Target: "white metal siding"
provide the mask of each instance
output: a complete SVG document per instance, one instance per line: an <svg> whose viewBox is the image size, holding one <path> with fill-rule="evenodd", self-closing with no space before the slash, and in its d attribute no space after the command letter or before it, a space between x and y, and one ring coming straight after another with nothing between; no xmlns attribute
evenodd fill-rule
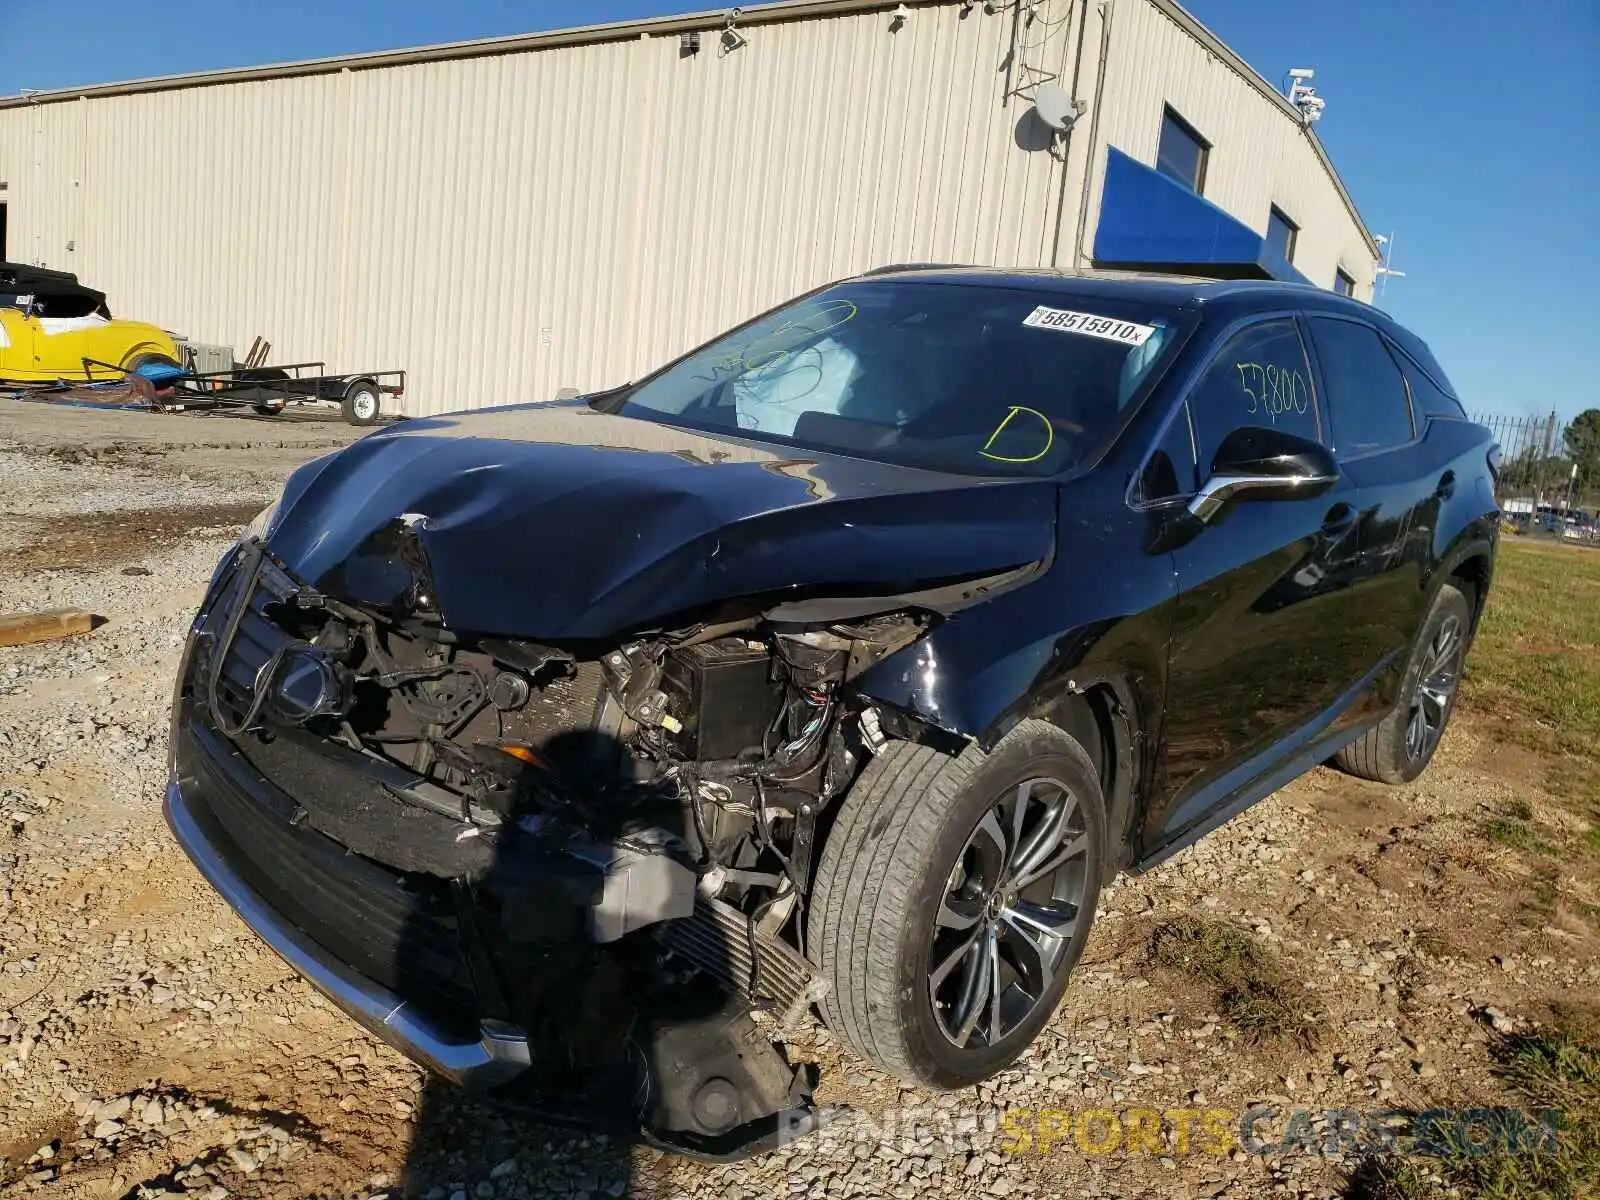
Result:
<svg viewBox="0 0 1600 1200"><path fill-rule="evenodd" d="M404 367L412 373L404 410L416 414L550 397L561 387L595 388L624 380L792 293L878 264L912 259L1040 266L1071 261L1084 161L1104 162L1075 134L1070 178L1047 150L1025 148L1017 132L1027 101L1002 102L1015 13L925 6L897 33L886 10L750 25L747 46L726 54L708 27L698 57L680 57L677 36L634 38L512 53L114 95L0 110L0 178L9 181L12 256L70 270L109 294L113 310L241 350L259 333L274 342L274 361L324 360L337 370ZM1299 265L1318 282L1331 282L1334 250L1318 227L1353 226L1321 166L1298 153L1290 121L1239 80L1212 82L1198 45L1142 0L1113 0L1120 7L1099 137L1151 162L1163 93L1213 140L1212 197L1260 229L1267 216L1261 175L1302 229ZM1049 0L1022 39L1029 65L1069 78L1079 19L1090 13L1084 57L1087 78L1098 55L1098 24L1085 0ZM1237 137L1210 106L1236 107Z"/></svg>
<svg viewBox="0 0 1600 1200"><path fill-rule="evenodd" d="M1101 145L1113 145L1146 164L1154 165L1164 105L1170 105L1211 144L1204 189L1205 197L1263 235L1274 203L1300 227L1293 263L1315 285L1332 287L1336 267L1341 267L1356 281L1358 298L1370 299L1375 265L1362 228L1350 213L1320 162L1309 131L1261 94L1255 85L1193 38L1151 0L1112 0L1115 9L1100 128ZM1092 195L1093 213L1098 213L1098 194Z"/></svg>

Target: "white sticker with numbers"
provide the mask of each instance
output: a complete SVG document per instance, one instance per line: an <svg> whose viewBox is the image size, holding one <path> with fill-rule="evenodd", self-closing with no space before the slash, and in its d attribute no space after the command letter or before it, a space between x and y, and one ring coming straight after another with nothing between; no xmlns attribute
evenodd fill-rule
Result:
<svg viewBox="0 0 1600 1200"><path fill-rule="evenodd" d="M1131 346L1143 346L1155 331L1156 327L1093 314L1059 309L1041 305L1035 308L1023 321L1026 326L1070 332L1090 336Z"/></svg>

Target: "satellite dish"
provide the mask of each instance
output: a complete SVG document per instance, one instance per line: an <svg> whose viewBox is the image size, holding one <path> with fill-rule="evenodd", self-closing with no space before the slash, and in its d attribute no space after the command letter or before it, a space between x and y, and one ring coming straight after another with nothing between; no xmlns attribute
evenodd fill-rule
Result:
<svg viewBox="0 0 1600 1200"><path fill-rule="evenodd" d="M1043 84L1036 89L1034 99L1035 110L1040 120L1048 127L1057 132L1067 132L1076 120L1078 113L1075 105L1063 89L1053 84Z"/></svg>

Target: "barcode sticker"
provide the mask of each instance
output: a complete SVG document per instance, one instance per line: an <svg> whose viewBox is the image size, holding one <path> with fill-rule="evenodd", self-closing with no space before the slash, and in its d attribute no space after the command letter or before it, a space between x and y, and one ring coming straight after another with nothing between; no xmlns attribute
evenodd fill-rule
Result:
<svg viewBox="0 0 1600 1200"><path fill-rule="evenodd" d="M1075 333L1132 346L1143 346L1155 331L1156 327L1093 314L1053 308L1039 305L1024 320L1023 324L1027 326Z"/></svg>

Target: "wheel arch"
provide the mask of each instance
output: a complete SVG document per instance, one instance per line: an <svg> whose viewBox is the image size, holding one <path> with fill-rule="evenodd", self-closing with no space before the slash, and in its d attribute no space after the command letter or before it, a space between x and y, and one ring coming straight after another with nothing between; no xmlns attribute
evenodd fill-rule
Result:
<svg viewBox="0 0 1600 1200"><path fill-rule="evenodd" d="M1493 573L1496 542L1490 538L1470 538L1459 541L1443 559L1434 575L1428 598L1430 606L1438 591L1445 583L1464 584L1472 611L1472 623L1471 632L1475 635L1489 594Z"/></svg>
<svg viewBox="0 0 1600 1200"><path fill-rule="evenodd" d="M1451 568L1446 578L1450 582L1465 583L1470 589L1467 594L1473 609L1473 626L1475 631L1487 597L1493 570L1492 559L1488 550L1480 547L1459 560Z"/></svg>
<svg viewBox="0 0 1600 1200"><path fill-rule="evenodd" d="M1106 809L1106 880L1111 878L1133 859L1134 816L1141 775L1138 751L1143 741L1134 716L1135 708L1131 691L1116 677L1107 677L1077 684L1040 714L1040 718L1060 729L1085 749L1097 771Z"/></svg>
<svg viewBox="0 0 1600 1200"><path fill-rule="evenodd" d="M131 369L138 359L146 357L157 357L170 361L179 366L183 365L181 352L174 358L171 348L149 341L140 341L125 349L118 361L120 366L126 369Z"/></svg>
<svg viewBox="0 0 1600 1200"><path fill-rule="evenodd" d="M904 709L874 699L885 732L896 739L921 742L953 758L973 743L987 753L1024 720L1032 718L1050 724L1082 746L1097 770L1106 810L1107 844L1105 858L1108 879L1136 857L1137 812L1148 772L1146 756L1155 739L1141 720L1138 693L1124 673L1102 670L1061 681L1057 686L1037 692L1012 707L981 735L962 734L942 727Z"/></svg>

